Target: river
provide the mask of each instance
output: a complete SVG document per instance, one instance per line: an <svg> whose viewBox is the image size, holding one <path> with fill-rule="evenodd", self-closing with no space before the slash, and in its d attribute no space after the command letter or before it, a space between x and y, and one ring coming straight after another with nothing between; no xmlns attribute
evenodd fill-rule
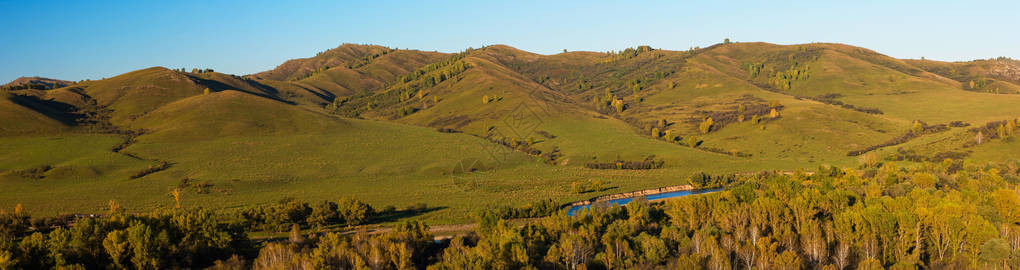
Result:
<svg viewBox="0 0 1020 270"><path fill-rule="evenodd" d="M701 190L687 190L668 192L648 195L644 195L648 201L653 201L699 194L709 193L721 190L722 189L705 189ZM610 205L624 205L632 201L636 198L642 196L637 196L633 197L621 198L598 202L599 203L606 202ZM575 205L570 207L567 214L569 216L573 216L574 212L583 209L588 209L594 204L586 204L582 205Z"/></svg>

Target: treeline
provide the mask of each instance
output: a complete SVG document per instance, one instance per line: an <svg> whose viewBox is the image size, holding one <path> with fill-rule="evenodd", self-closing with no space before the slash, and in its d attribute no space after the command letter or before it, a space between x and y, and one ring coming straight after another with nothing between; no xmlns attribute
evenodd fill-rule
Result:
<svg viewBox="0 0 1020 270"><path fill-rule="evenodd" d="M1020 211L1015 207L1020 201L1016 188L1020 166L1016 163L972 167L950 174L940 164L929 164L921 169L882 167L870 172L859 172L849 169L821 168L817 174L775 175L754 178L730 190L651 204L639 199L625 207L599 208L578 212L572 218L561 214L522 226L516 226L504 221L487 221L473 234L453 239L432 269L500 269L523 268L556 269L645 269L656 268L679 269L901 269L999 269L1020 267Z"/></svg>
<svg viewBox="0 0 1020 270"><path fill-rule="evenodd" d="M613 51L607 52L607 56L601 61L604 63L609 63L633 58L637 56L642 53L653 51L654 49L649 46L643 45L636 48L627 48L621 51Z"/></svg>
<svg viewBox="0 0 1020 270"><path fill-rule="evenodd" d="M67 84L57 83L28 83L26 84L11 85L5 86L0 86L0 91L30 90L32 89L37 90L48 90L63 87Z"/></svg>
<svg viewBox="0 0 1020 270"><path fill-rule="evenodd" d="M497 133L492 132L490 127L490 131L484 138L489 141L512 149L541 159L548 164L555 164L558 159L563 156L558 147L553 146L552 150L543 152L543 151L534 147L534 145L540 142L535 139L530 137L526 140L523 140L507 136L503 136ZM546 132L548 138L555 137ZM540 133L538 133L541 135L546 136Z"/></svg>
<svg viewBox="0 0 1020 270"><path fill-rule="evenodd" d="M966 126L966 124L958 121L948 124L929 125L923 121L915 120L911 129L906 133L879 144L866 147L862 149L852 150L847 153L847 156L859 156L871 151L881 148L901 144L925 134L934 134L949 130L951 127Z"/></svg>
<svg viewBox="0 0 1020 270"><path fill-rule="evenodd" d="M963 147L970 147L976 145L981 144L985 141L993 139L1000 139L1007 140L1012 138L1016 133L1019 126L1020 128L1020 116L1016 120L1006 120L989 122L982 126L975 127L968 130L970 133L975 134L975 140L967 143Z"/></svg>
<svg viewBox="0 0 1020 270"><path fill-rule="evenodd" d="M568 215L564 211L529 222L508 222L503 217L550 211L548 206L536 206L527 212L483 211L476 214L478 229L447 241L435 242L427 225L412 220L380 232L306 234L293 229L288 241L270 241L255 252L241 225L218 222L212 212L200 209L185 209L146 215L128 215L114 203L104 217L83 217L66 226L33 225L22 209L0 215L0 268L29 269L175 268L260 269L737 269L1016 269L1020 264L1020 165L1015 162L980 164L948 162L930 163L908 168L885 165L860 170L820 167L815 174L759 174L741 178L696 174L689 179L698 186L733 181L726 190L654 203L638 199L623 207L597 206Z"/></svg>
<svg viewBox="0 0 1020 270"><path fill-rule="evenodd" d="M617 160L610 162L599 162L594 160L590 162L585 163L584 167L591 169L604 169L627 170L641 170L658 169L664 167L664 161L660 159L656 160L652 155L642 160L638 161Z"/></svg>
<svg viewBox="0 0 1020 270"><path fill-rule="evenodd" d="M369 223L377 222L396 215L410 215L422 213L429 210L428 206L420 203L411 205L401 211L392 206L376 209L364 202L353 198L343 198L336 201L323 201L315 203L310 203L286 198L272 205L248 207L235 212L233 219L240 225L251 231L268 231L283 232L300 228L322 230L330 227L341 226L351 227Z"/></svg>
<svg viewBox="0 0 1020 270"><path fill-rule="evenodd" d="M44 221L28 223L30 216L18 207L12 214L0 213L0 269L164 269L202 267L212 265L217 261L239 260L240 256L249 256L257 251L241 227L219 222L216 215L211 211L200 209L178 210L141 215L126 214L116 203L111 202L110 210L104 217L90 216L71 217L72 222L62 222L48 223Z"/></svg>
<svg viewBox="0 0 1020 270"><path fill-rule="evenodd" d="M883 112L877 108L859 107L849 104L844 103L834 99L842 97L842 94L834 93L822 95L815 97L806 97L808 99L832 105L839 106L843 108L853 110L870 114L883 114Z"/></svg>

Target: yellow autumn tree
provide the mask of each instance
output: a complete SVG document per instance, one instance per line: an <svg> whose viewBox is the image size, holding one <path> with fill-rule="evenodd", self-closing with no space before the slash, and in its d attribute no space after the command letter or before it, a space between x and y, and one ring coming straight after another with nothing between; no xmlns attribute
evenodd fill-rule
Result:
<svg viewBox="0 0 1020 270"><path fill-rule="evenodd" d="M622 99L616 99L612 101L612 106L616 109L617 113L622 113L622 112L624 109L625 105Z"/></svg>
<svg viewBox="0 0 1020 270"><path fill-rule="evenodd" d="M699 129L701 133L706 134L710 132L712 128L714 123L712 117L708 117L700 124Z"/></svg>
<svg viewBox="0 0 1020 270"><path fill-rule="evenodd" d="M911 129L911 131L915 134L920 134L924 131L924 127L922 123L919 121L915 120Z"/></svg>
<svg viewBox="0 0 1020 270"><path fill-rule="evenodd" d="M770 110L770 117L773 118L778 118L780 115L778 111L774 108Z"/></svg>

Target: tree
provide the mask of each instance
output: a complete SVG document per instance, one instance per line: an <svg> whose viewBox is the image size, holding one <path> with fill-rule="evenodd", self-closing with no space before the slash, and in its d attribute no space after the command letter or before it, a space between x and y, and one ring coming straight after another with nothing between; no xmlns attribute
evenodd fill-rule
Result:
<svg viewBox="0 0 1020 270"><path fill-rule="evenodd" d="M773 263L775 268L773 269L794 270L801 269L802 263L799 257L796 253L790 250L787 250L779 254L780 255L775 258Z"/></svg>
<svg viewBox="0 0 1020 270"><path fill-rule="evenodd" d="M975 89L975 83L972 79L969 83L969 89Z"/></svg>
<svg viewBox="0 0 1020 270"><path fill-rule="evenodd" d="M488 95L484 95L482 98L482 103L484 104L488 104L492 100Z"/></svg>
<svg viewBox="0 0 1020 270"><path fill-rule="evenodd" d="M998 135L1000 139L1006 139L1008 138L1008 134L1006 128L1004 124L1000 124L997 128L996 130Z"/></svg>
<svg viewBox="0 0 1020 270"><path fill-rule="evenodd" d="M771 118L776 118L780 117L780 113L775 109L777 108L772 108L769 115L770 115Z"/></svg>
<svg viewBox="0 0 1020 270"><path fill-rule="evenodd" d="M616 99L612 101L612 106L616 109L617 113L623 113L621 112L625 109L625 105L622 99Z"/></svg>
<svg viewBox="0 0 1020 270"><path fill-rule="evenodd" d="M686 144L686 145L693 148L696 147L701 144L702 140L699 138L695 136L688 136L685 138Z"/></svg>
<svg viewBox="0 0 1020 270"><path fill-rule="evenodd" d="M1000 269L1008 269L1010 268L1007 261L1010 255L1011 248L1007 242L998 238L994 238L988 240L983 243L980 249L980 254L979 258L983 265L992 268L1003 267Z"/></svg>
<svg viewBox="0 0 1020 270"><path fill-rule="evenodd" d="M731 42L729 38L725 38L723 43L726 44L730 44Z"/></svg>
<svg viewBox="0 0 1020 270"><path fill-rule="evenodd" d="M205 88L203 91L204 96L205 95L208 95L210 93L210 89L209 88Z"/></svg>
<svg viewBox="0 0 1020 270"><path fill-rule="evenodd" d="M705 134L709 133L712 129L714 122L713 124L713 120L711 117L707 117L699 126L699 129L701 133Z"/></svg>
<svg viewBox="0 0 1020 270"><path fill-rule="evenodd" d="M116 267L121 269L125 268L124 261L126 258L128 250L127 233L122 230L115 230L108 233L103 241L103 245L104 249L109 256Z"/></svg>
<svg viewBox="0 0 1020 270"><path fill-rule="evenodd" d="M339 214L348 225L348 226L359 225L368 219L370 215L374 212L371 206L353 198L342 198L337 205Z"/></svg>
<svg viewBox="0 0 1020 270"><path fill-rule="evenodd" d="M293 224L289 235L289 241L293 244L302 244L305 240L301 232L300 225L296 224Z"/></svg>
<svg viewBox="0 0 1020 270"><path fill-rule="evenodd" d="M982 144L984 140L984 136L982 131L978 131L975 137L976 144Z"/></svg>
<svg viewBox="0 0 1020 270"><path fill-rule="evenodd" d="M181 199L181 189L179 188L175 188L171 193L175 202L175 208L181 208L181 203L180 205Z"/></svg>
<svg viewBox="0 0 1020 270"><path fill-rule="evenodd" d="M1009 121L1007 120L1005 125L1006 135L1010 137L1014 135L1017 128L1017 123L1016 123L1013 121Z"/></svg>
<svg viewBox="0 0 1020 270"><path fill-rule="evenodd" d="M911 132L918 135L924 132L924 128L923 124L919 121L915 120L911 129Z"/></svg>
<svg viewBox="0 0 1020 270"><path fill-rule="evenodd" d="M337 203L328 201L324 201L313 207L311 214L308 217L307 222L311 225L323 226L331 224L336 223L340 220Z"/></svg>
<svg viewBox="0 0 1020 270"><path fill-rule="evenodd" d="M132 252L130 259L137 269L160 269L160 263L159 259L161 252L159 249L160 244L156 242L156 235L150 226L135 221L127 230L127 240Z"/></svg>

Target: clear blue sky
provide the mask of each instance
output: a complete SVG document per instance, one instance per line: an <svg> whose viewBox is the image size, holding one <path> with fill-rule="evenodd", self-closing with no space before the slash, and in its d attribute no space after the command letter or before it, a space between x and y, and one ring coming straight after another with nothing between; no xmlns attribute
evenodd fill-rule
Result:
<svg viewBox="0 0 1020 270"><path fill-rule="evenodd" d="M550 1L335 1L99 1L0 0L0 81L7 82L19 76L44 76L70 80L97 79L151 66L212 68L218 71L242 75L270 69L288 59L306 57L344 43L370 43L393 47L452 52L488 44L505 44L529 51L548 54L566 50L611 51L644 44L659 48L679 50L716 43L728 37L735 41L761 41L784 44L815 42L838 42L869 48L894 57L960 61L1001 56L1020 58L1020 1L739 1L656 2Z"/></svg>

